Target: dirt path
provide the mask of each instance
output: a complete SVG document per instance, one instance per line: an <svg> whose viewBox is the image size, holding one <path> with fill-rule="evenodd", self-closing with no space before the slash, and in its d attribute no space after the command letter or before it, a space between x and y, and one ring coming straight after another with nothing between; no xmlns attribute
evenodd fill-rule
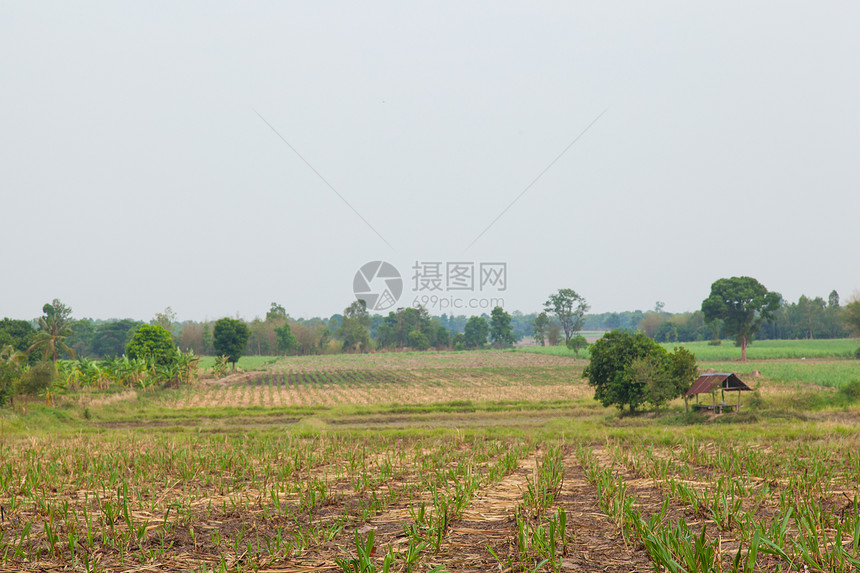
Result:
<svg viewBox="0 0 860 573"><path fill-rule="evenodd" d="M516 554L516 510L523 504L523 491L526 487L526 477L530 475L535 465L535 455L525 460L518 469L500 482L481 491L476 495L462 519L453 526L447 542L437 556L428 560L434 564L439 563L453 573L466 572L481 572L504 569L488 550L489 545L499 557ZM561 491L556 500L556 507L564 507L568 517L568 532L574 534L566 555L562 560L562 571L624 573L654 571L646 552L627 545L615 525L599 508L595 489L587 480L583 469L572 449L564 458L565 475Z"/></svg>
<svg viewBox="0 0 860 573"><path fill-rule="evenodd" d="M565 508L568 517L569 529L574 535L568 550L568 555L563 561L563 571L624 573L653 571L653 566L645 550L635 548L633 543L627 545L614 522L600 510L596 489L587 480L584 470L572 449L564 457L565 474L563 487L556 503Z"/></svg>

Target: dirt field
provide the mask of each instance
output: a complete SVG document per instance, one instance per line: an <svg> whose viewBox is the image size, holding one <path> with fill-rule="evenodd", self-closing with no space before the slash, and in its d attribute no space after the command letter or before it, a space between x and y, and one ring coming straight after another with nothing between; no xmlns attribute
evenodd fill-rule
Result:
<svg viewBox="0 0 860 573"><path fill-rule="evenodd" d="M582 362L562 358L501 352L480 354L408 355L294 359L264 371L242 373L185 390L160 393L128 393L88 404L85 417L68 418L54 432L7 436L0 443L0 567L9 571L255 571L262 572L361 571L600 571L854 571L860 564L860 442L856 409L768 418L682 418L673 411L624 419L597 404L581 376ZM787 399L777 383L762 378L755 383L765 398Z"/></svg>

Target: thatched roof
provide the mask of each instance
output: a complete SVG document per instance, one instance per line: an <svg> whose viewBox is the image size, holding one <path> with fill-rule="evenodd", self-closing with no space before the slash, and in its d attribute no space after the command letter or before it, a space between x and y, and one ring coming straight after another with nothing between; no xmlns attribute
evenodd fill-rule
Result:
<svg viewBox="0 0 860 573"><path fill-rule="evenodd" d="M733 373L713 373L700 376L686 393L686 395L690 396L698 394L706 394L718 389L736 391L749 391L753 390L742 381Z"/></svg>

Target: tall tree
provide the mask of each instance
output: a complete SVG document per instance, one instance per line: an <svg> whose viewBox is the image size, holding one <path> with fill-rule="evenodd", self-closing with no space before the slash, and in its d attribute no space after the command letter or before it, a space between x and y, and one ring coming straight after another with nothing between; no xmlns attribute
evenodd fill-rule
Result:
<svg viewBox="0 0 860 573"><path fill-rule="evenodd" d="M270 310L266 313L266 321L269 322L281 323L287 320L288 316L285 307L273 301L270 306Z"/></svg>
<svg viewBox="0 0 860 573"><path fill-rule="evenodd" d="M546 312L540 312L532 322L533 338L539 342L541 346L545 346L549 328L550 322L549 318Z"/></svg>
<svg viewBox="0 0 860 573"><path fill-rule="evenodd" d="M512 317L500 306L496 306L491 312L491 316L489 330L489 336L495 346L499 348L512 345L516 340L512 330L511 323Z"/></svg>
<svg viewBox="0 0 860 573"><path fill-rule="evenodd" d="M813 339L816 328L824 323L825 312L826 306L824 300L820 297L812 298L802 295L797 304L799 313L804 326L808 339Z"/></svg>
<svg viewBox="0 0 860 573"><path fill-rule="evenodd" d="M733 277L716 280L712 285L710 296L702 302L702 310L706 321L710 323L719 320L723 320L723 331L734 337L742 352L742 360L746 361L746 350L748 345L752 343L755 334L763 322L773 318L781 303L781 296L775 292L770 292L758 281L751 277Z"/></svg>
<svg viewBox="0 0 860 573"><path fill-rule="evenodd" d="M590 308L585 299L579 295L572 289L560 289L557 293L551 294L544 304L544 311L547 313L553 313L560 324L565 336L565 345L569 341L572 336L581 329L584 319L584 315Z"/></svg>
<svg viewBox="0 0 860 573"><path fill-rule="evenodd" d="M489 326L486 320L480 316L471 316L467 322L464 329L464 343L467 348L481 348L486 344L489 331Z"/></svg>
<svg viewBox="0 0 860 573"><path fill-rule="evenodd" d="M237 319L227 318L223 318L216 321L213 332L214 349L217 356L226 356L235 371L237 362L247 347L249 336L248 326L243 322Z"/></svg>
<svg viewBox="0 0 860 573"><path fill-rule="evenodd" d="M344 314L337 333L338 337L343 340L344 350L348 351L361 349L366 351L369 343L369 331L371 319L366 307L366 301L362 299L358 299L344 310Z"/></svg>
<svg viewBox="0 0 860 573"><path fill-rule="evenodd" d="M275 332L277 336L277 342L279 351L285 355L297 348L298 348L298 342L295 336L293 334L289 322L285 321L281 326L275 327Z"/></svg>
<svg viewBox="0 0 860 573"><path fill-rule="evenodd" d="M176 313L168 306L160 313L156 313L155 318L149 323L160 326L172 334L173 332L173 327L177 317Z"/></svg>
<svg viewBox="0 0 860 573"><path fill-rule="evenodd" d="M66 344L65 339L72 334L71 323L71 309L56 298L52 302L43 306L43 316L39 318L39 328L34 337L29 350L42 350L44 361L51 357L55 366L60 352L64 351L74 359L76 355L75 351Z"/></svg>

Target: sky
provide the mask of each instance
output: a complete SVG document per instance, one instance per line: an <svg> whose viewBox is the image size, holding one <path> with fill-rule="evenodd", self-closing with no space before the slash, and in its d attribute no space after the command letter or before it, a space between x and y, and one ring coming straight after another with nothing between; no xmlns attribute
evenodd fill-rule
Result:
<svg viewBox="0 0 860 573"><path fill-rule="evenodd" d="M719 277L752 276L790 301L838 291L844 301L860 288L860 127L859 4L855 2L363 2L4 2L0 10L0 316L31 319L54 297L72 307L75 317L149 319L169 305L180 321L261 316L276 301L294 317L330 316L353 302L356 273L368 262L386 261L402 275L401 307L421 296L437 296L430 313L478 314L493 301L510 311L537 312L551 292L571 287L597 312L650 309L660 300L671 313L696 310ZM504 264L504 281L480 286L480 265ZM450 290L463 263L475 272L472 291ZM380 291L390 283L374 275L368 288ZM479 309L453 308L454 299Z"/></svg>

